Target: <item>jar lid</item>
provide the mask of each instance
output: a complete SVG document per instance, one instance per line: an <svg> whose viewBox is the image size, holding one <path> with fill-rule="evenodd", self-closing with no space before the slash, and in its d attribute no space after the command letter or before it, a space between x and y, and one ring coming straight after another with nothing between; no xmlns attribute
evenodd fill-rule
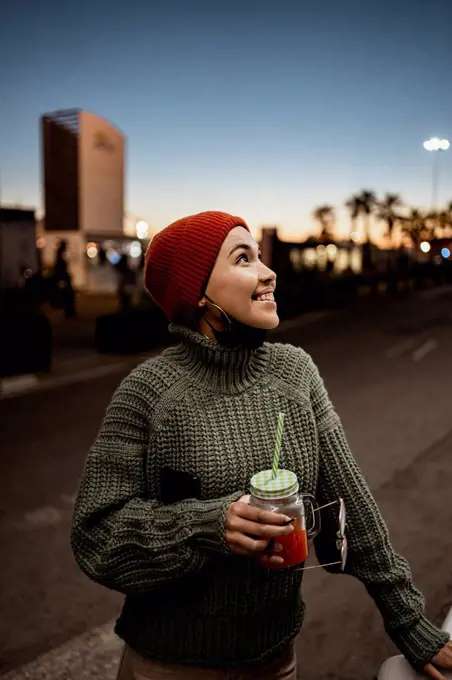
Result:
<svg viewBox="0 0 452 680"><path fill-rule="evenodd" d="M250 484L250 490L252 495L261 499L278 499L292 495L298 492L299 486L296 474L288 470L278 469L275 479L272 476L272 470L266 470L256 473L252 478Z"/></svg>

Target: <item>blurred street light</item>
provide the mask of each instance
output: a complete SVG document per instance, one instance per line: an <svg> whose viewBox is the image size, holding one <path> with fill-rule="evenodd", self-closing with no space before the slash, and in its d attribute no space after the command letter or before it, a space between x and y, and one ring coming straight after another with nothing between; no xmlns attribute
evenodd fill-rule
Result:
<svg viewBox="0 0 452 680"><path fill-rule="evenodd" d="M424 241L420 243L420 248L423 253L427 253L431 250L431 246L429 242L425 241Z"/></svg>
<svg viewBox="0 0 452 680"><path fill-rule="evenodd" d="M450 142L446 139L432 138L426 141L425 141L423 145L426 150L431 151L447 151L450 147Z"/></svg>
<svg viewBox="0 0 452 680"><path fill-rule="evenodd" d="M107 253L107 258L112 265L114 265L118 264L121 258L121 256L116 250L112 249L110 249Z"/></svg>
<svg viewBox="0 0 452 680"><path fill-rule="evenodd" d="M337 254L337 246L334 244L329 244L326 248L327 253L329 260L334 260Z"/></svg>
<svg viewBox="0 0 452 680"><path fill-rule="evenodd" d="M149 234L149 226L147 222L143 220L139 220L136 225L136 233L138 238L141 239L147 239Z"/></svg>
<svg viewBox="0 0 452 680"><path fill-rule="evenodd" d="M92 242L90 242L89 244L88 242L86 249L87 255L90 259L94 259L97 255L98 253L98 249L96 244Z"/></svg>
<svg viewBox="0 0 452 680"><path fill-rule="evenodd" d="M432 170L432 190L431 209L436 212L437 206L438 191L439 181L439 169L440 171L439 158L440 154L436 153L434 156ZM449 150L450 146L450 141L447 139L434 137L424 142L423 146L427 151L438 152L445 152Z"/></svg>
<svg viewBox="0 0 452 680"><path fill-rule="evenodd" d="M142 250L141 244L137 241L135 241L130 244L129 251L129 253L132 258L137 258L141 256Z"/></svg>

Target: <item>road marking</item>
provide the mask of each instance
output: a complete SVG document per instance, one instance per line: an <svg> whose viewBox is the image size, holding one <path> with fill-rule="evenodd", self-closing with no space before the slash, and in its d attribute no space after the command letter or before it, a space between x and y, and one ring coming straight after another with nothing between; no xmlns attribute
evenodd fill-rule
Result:
<svg viewBox="0 0 452 680"><path fill-rule="evenodd" d="M47 527L55 526L63 522L66 522L72 511L75 503L75 495L62 494L60 497L66 507L59 509L53 506L42 506L24 513L15 513L9 514L4 511L0 516L0 525L12 526L18 530L32 530Z"/></svg>
<svg viewBox="0 0 452 680"><path fill-rule="evenodd" d="M64 493L60 497L63 503L70 506L74 506L75 504L77 494L76 493L72 494L68 494Z"/></svg>
<svg viewBox="0 0 452 680"><path fill-rule="evenodd" d="M35 374L24 374L24 375L7 378L0 380L0 393L2 397L14 396L18 393L31 389L37 385L38 379Z"/></svg>
<svg viewBox="0 0 452 680"><path fill-rule="evenodd" d="M54 507L43 507L24 514L24 521L27 526L37 527L46 526L54 526L60 523L63 518L62 513Z"/></svg>
<svg viewBox="0 0 452 680"><path fill-rule="evenodd" d="M118 362L118 363L99 366L75 373L41 380L36 375L34 381L26 382L21 388L19 387L12 391L1 392L1 397L5 399L16 397L26 394L44 391L58 387L74 384L79 382L86 381L111 374L119 372L131 364L128 362Z"/></svg>
<svg viewBox="0 0 452 680"><path fill-rule="evenodd" d="M114 633L115 619L106 624L92 629L80 635L75 637L58 647L41 655L31 662L0 676L0 680L83 680L100 677L104 680L112 680L116 677L118 665L123 643Z"/></svg>
<svg viewBox="0 0 452 680"><path fill-rule="evenodd" d="M391 347L385 353L387 358L391 359L399 357L406 352L412 349L416 342L416 338L411 338L406 340Z"/></svg>
<svg viewBox="0 0 452 680"><path fill-rule="evenodd" d="M422 346L415 351L412 356L413 361L417 362L421 360L438 346L438 342L434 339L430 339L425 342Z"/></svg>
<svg viewBox="0 0 452 680"><path fill-rule="evenodd" d="M34 374L26 376L19 376L19 378L28 378L14 387L9 387L5 390L0 381L0 399L5 399L17 397L26 394L34 393L53 389L58 387L70 385L113 374L118 373L124 370L131 369L138 364L161 353L162 348L148 353L136 355L132 358L122 361L96 366L79 371L64 375L41 379Z"/></svg>

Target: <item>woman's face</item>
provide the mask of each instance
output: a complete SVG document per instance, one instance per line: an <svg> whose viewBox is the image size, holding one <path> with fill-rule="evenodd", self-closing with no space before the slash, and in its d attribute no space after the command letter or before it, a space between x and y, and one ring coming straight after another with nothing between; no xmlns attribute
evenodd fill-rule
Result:
<svg viewBox="0 0 452 680"><path fill-rule="evenodd" d="M278 326L279 320L273 294L276 286L276 274L261 262L259 247L250 234L245 228L238 226L231 230L222 245L206 289L206 296L201 299L200 306L207 308L206 315L217 327L219 322L224 324L224 318L209 303L208 298L235 319L249 326L269 330Z"/></svg>

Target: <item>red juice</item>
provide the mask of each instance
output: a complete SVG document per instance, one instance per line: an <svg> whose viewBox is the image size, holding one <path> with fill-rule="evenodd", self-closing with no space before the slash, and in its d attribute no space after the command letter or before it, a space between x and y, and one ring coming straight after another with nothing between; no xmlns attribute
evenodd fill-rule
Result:
<svg viewBox="0 0 452 680"><path fill-rule="evenodd" d="M294 532L288 535L279 537L274 540L274 544L278 544L282 546L282 550L277 551L273 550L266 554L283 558L284 562L280 564L273 564L268 562L264 562L265 566L274 569L296 566L302 563L307 559L308 553L308 544L306 531L302 525L302 519L298 518L294 523Z"/></svg>

